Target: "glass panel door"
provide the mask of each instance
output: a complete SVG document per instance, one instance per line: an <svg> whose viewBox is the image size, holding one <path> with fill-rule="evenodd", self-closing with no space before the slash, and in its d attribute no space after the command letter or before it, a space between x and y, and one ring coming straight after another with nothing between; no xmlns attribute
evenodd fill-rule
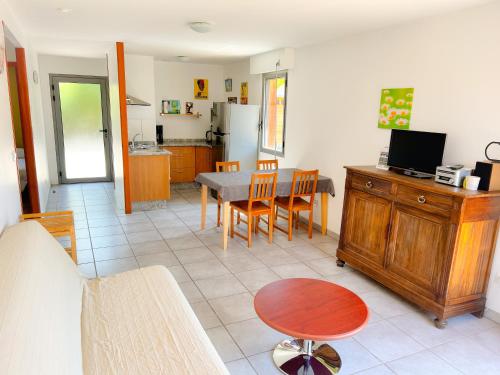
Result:
<svg viewBox="0 0 500 375"><path fill-rule="evenodd" d="M110 181L108 126L106 84L105 78L66 77L62 76L52 76L53 97L55 105L56 125L60 179L62 183L73 182L98 181Z"/></svg>

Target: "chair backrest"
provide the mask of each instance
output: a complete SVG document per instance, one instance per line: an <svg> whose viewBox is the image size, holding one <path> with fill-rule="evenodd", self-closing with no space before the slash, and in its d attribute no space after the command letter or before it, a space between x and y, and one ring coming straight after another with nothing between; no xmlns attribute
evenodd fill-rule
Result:
<svg viewBox="0 0 500 375"><path fill-rule="evenodd" d="M85 281L80 275L76 266L60 244L36 221L29 220L7 228L0 238L0 372L4 374L53 374L57 375L70 374L83 374L81 336L82 297Z"/></svg>
<svg viewBox="0 0 500 375"><path fill-rule="evenodd" d="M272 160L257 160L256 166L257 170L274 170L278 169L278 160L274 159L270 159Z"/></svg>
<svg viewBox="0 0 500 375"><path fill-rule="evenodd" d="M294 172L289 203L291 207L295 197L305 198L309 197L309 203L310 207L312 207L316 190L319 173L319 170L314 170L306 171L298 170Z"/></svg>
<svg viewBox="0 0 500 375"><path fill-rule="evenodd" d="M277 172L273 172L269 173L252 173L249 197L249 210L251 210L253 202L260 201L267 201L270 206L274 205L274 200L276 192L277 176L278 176Z"/></svg>
<svg viewBox="0 0 500 375"><path fill-rule="evenodd" d="M226 161L224 162L216 162L216 172L232 172L234 171L239 172L240 170L240 162L238 161Z"/></svg>

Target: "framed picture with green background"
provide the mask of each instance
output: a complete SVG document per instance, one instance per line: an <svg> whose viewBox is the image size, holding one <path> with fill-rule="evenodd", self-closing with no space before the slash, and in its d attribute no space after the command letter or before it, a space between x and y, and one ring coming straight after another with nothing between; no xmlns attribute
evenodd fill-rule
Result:
<svg viewBox="0 0 500 375"><path fill-rule="evenodd" d="M414 88L394 88L392 89L382 89L378 125L379 128L388 129L401 129L406 130L410 128L410 122L413 103Z"/></svg>

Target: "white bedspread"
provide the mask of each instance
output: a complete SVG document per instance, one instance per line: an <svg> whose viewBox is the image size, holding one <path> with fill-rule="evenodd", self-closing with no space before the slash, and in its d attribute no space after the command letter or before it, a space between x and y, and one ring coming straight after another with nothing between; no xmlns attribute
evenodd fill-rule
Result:
<svg viewBox="0 0 500 375"><path fill-rule="evenodd" d="M83 365L85 375L165 374L172 375L206 375L229 374L225 366L212 345L173 277L167 269L161 266L155 266L127 272L103 279L89 280L86 285L83 299L82 322Z"/></svg>

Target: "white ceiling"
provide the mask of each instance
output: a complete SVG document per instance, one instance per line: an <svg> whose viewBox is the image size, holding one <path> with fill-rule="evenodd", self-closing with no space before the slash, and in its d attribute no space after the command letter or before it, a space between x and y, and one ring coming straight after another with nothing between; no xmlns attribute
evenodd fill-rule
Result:
<svg viewBox="0 0 500 375"><path fill-rule="evenodd" d="M154 55L158 59L172 60L179 55L186 55L196 62L223 63L282 47L295 47L322 42L341 36L403 23L413 19L450 12L487 3L492 0L176 0L6 0L14 11L32 38L34 47L41 53L88 56L102 55L107 42L124 41L127 53ZM200 20L214 22L213 32L199 35L188 28L187 22ZM57 8L72 8L72 13L60 13Z"/></svg>

